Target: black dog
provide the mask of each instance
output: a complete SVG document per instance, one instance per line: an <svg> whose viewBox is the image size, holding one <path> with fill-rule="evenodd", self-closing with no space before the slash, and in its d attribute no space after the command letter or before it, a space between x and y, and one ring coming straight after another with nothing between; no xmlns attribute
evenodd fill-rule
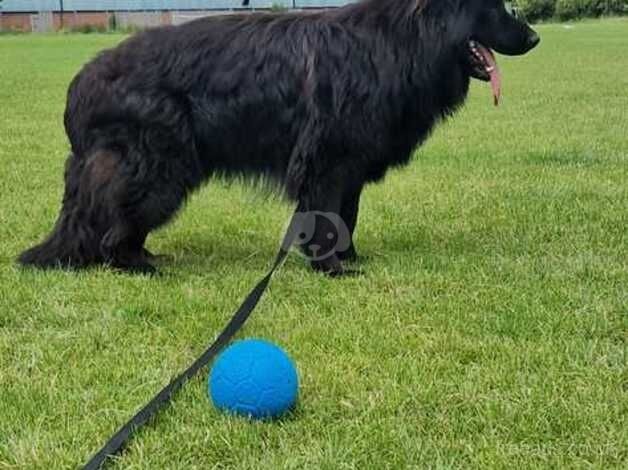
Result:
<svg viewBox="0 0 628 470"><path fill-rule="evenodd" d="M149 232L169 221L191 191L213 174L265 176L280 183L289 197L297 201L299 210L338 214L351 235L355 229L360 194L364 185L381 179L388 168L407 163L414 148L427 137L434 124L463 104L471 77L492 82L495 99L499 98L500 79L491 49L504 54L521 55L535 46L540 39L528 26L507 13L502 0L368 0L362 3L320 13L238 15L200 19L178 27L163 27L138 34L111 50L104 52L81 70L69 88L65 125L72 149L66 165L64 205L52 234L46 241L22 254L19 261L25 265L79 267L102 262L127 270L153 271L149 253L142 247ZM351 242L324 259L313 259L313 267L334 274L342 273L341 261L357 256ZM328 236L333 228L322 223L312 232L309 246L333 248L336 242Z"/></svg>

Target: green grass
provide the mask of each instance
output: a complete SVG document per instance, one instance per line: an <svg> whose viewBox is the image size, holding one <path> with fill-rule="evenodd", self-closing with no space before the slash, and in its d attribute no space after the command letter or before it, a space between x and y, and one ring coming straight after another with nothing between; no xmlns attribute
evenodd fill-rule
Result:
<svg viewBox="0 0 628 470"><path fill-rule="evenodd" d="M293 415L277 423L253 423L221 415L208 404L205 376L190 382L153 424L140 433L118 463L118 468L437 468L624 467L628 460L628 313L628 20L577 23L572 30L556 24L538 27L544 41L538 49L524 58L501 58L505 82L503 106L495 110L486 84L475 83L465 111L439 129L407 169L392 173L383 184L368 188L363 200L356 245L368 257L362 277L334 280L312 273L298 255L290 258L241 336L265 337L284 346L297 361L301 382L300 404ZM215 181L193 197L176 222L148 239L151 251L175 255L159 278L133 277L99 269L79 273L22 271L14 265L14 256L48 232L58 212L67 144L61 124L66 86L80 65L101 49L123 39L116 35L1 36L0 42L0 468L72 468L83 462L156 391L183 368L211 341L272 259L292 208L277 200L256 196L252 190Z"/></svg>

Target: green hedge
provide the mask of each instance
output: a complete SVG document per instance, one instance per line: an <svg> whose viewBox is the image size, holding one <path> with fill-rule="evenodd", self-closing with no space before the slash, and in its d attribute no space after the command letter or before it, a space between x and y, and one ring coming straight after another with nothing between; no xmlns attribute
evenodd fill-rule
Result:
<svg viewBox="0 0 628 470"><path fill-rule="evenodd" d="M553 18L557 18L563 20L567 20L588 17L597 17L603 15L628 14L628 0L516 0L516 5L521 13L528 21L533 22Z"/></svg>

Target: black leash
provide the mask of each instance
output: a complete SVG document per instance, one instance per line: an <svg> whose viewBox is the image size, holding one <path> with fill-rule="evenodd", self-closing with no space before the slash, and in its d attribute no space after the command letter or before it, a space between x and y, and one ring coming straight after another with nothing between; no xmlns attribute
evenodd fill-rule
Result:
<svg viewBox="0 0 628 470"><path fill-rule="evenodd" d="M178 391L186 382L197 374L229 342L245 323L255 308L266 289L273 275L286 259L294 239L298 210L298 208L291 220L275 260L271 268L264 278L259 281L247 296L217 339L183 372L173 380L158 393L105 443L103 447L94 455L84 467L84 470L100 470L108 459L122 451L134 433L145 424L163 407L169 403L174 393Z"/></svg>

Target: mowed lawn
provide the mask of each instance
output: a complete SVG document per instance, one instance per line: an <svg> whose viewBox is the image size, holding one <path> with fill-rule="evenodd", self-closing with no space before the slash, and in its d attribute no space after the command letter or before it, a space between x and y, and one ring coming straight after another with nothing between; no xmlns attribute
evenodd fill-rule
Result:
<svg viewBox="0 0 628 470"><path fill-rule="evenodd" d="M538 26L543 43L525 58L499 58L504 74L503 106L494 109L487 84L474 83L466 109L436 131L408 168L391 173L383 184L368 188L363 198L356 246L367 258L358 277L332 280L309 271L300 256L291 256L240 337L263 337L282 345L297 361L301 383L299 408L290 416L276 423L253 423L219 414L207 400L206 373L189 383L166 411L136 437L116 468L378 469L387 468L498 468L565 467L626 468L628 449L628 20ZM124 39L119 35L2 36L0 41L0 468L72 468L82 463L149 398L200 353L224 325L245 294L270 264L291 210L288 204L235 184L212 182L193 197L176 222L148 238L149 249L174 256L161 267L162 277L127 276L101 268L79 273L23 271L14 265L15 255L48 233L60 208L63 164L69 148L61 125L66 87L80 66L97 52Z"/></svg>

